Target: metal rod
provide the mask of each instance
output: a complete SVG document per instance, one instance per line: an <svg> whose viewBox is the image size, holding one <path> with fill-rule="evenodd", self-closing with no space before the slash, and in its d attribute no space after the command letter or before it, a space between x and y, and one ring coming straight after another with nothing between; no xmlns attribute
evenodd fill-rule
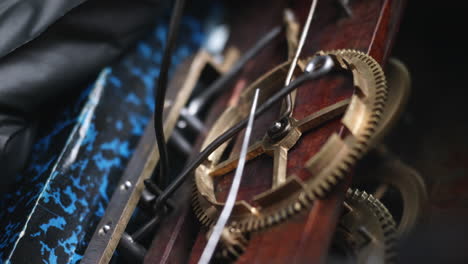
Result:
<svg viewBox="0 0 468 264"><path fill-rule="evenodd" d="M160 158L159 165L160 170L158 182L164 186L168 182L168 177L167 173L168 169L168 153L164 135L163 112L168 80L168 74L172 59L172 54L175 47L181 19L185 2L185 0L176 0L174 8L171 17L169 29L166 46L163 55L159 76L155 93L155 103L154 126L157 144Z"/></svg>
<svg viewBox="0 0 468 264"><path fill-rule="evenodd" d="M172 142L177 148L179 150L185 154L187 156L189 156L192 152L193 149L192 146L179 131L180 130L174 129L171 135L170 142Z"/></svg>
<svg viewBox="0 0 468 264"><path fill-rule="evenodd" d="M133 240L133 239L129 234L125 233L124 233L121 238L118 246L118 250L123 256L127 261L131 261L133 263L143 263L144 257L146 254L146 249L141 245Z"/></svg>
<svg viewBox="0 0 468 264"><path fill-rule="evenodd" d="M182 119L186 122L188 126L194 130L199 133L201 133L205 132L205 127L202 121L195 115L190 114L186 108L182 108L181 112L180 113Z"/></svg>
<svg viewBox="0 0 468 264"><path fill-rule="evenodd" d="M157 215L151 219L147 222L140 228L134 232L131 236L132 236L134 241L141 241L144 237L146 235L150 234L151 232L160 221L161 220L161 216L159 215Z"/></svg>

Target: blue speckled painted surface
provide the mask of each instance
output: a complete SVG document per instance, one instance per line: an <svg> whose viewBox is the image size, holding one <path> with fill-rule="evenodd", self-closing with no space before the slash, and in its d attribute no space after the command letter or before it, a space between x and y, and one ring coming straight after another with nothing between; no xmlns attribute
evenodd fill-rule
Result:
<svg viewBox="0 0 468 264"><path fill-rule="evenodd" d="M154 109L153 91L162 56L162 45L166 37L167 27L167 18L160 21L150 36L137 44L136 48L116 64L102 71L97 81L83 92L75 103L60 111L57 116L49 119L46 124L42 125L41 132L33 149L33 156L27 169L18 177L16 190L6 194L0 199L0 227L4 230L0 235L0 263L78 263L98 221L103 214L114 187L133 151ZM183 21L179 40L180 44L174 55L174 64L178 63L191 54L200 46L204 38L203 27L199 19L194 16L186 16Z"/></svg>

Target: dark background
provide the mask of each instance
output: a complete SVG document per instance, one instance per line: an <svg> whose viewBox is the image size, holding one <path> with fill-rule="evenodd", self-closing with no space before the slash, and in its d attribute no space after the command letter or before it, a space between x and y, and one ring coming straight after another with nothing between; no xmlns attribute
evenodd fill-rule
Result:
<svg viewBox="0 0 468 264"><path fill-rule="evenodd" d="M466 80L467 76L465 63L466 55L466 22L468 14L462 2L448 1L407 1L407 5L392 55L398 58L408 66L412 77L412 93L402 118L387 140L388 146L406 162L418 170L425 179L428 188L429 200L422 222L410 236L401 242L400 261L406 263L468 263L468 129Z"/></svg>

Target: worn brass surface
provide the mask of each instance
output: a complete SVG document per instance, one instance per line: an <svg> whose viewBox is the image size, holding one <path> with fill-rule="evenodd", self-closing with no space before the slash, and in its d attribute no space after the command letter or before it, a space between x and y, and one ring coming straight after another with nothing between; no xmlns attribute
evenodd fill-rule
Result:
<svg viewBox="0 0 468 264"><path fill-rule="evenodd" d="M387 89L384 73L376 61L362 52L351 50L339 50L318 53L332 55L338 63L338 67L351 72L353 77L355 92L350 99L339 102L310 115L301 120L290 119L291 128L286 136L276 142L266 135L258 142L253 143L249 149L248 161L262 154L272 155L274 160L273 185L271 189L255 196L252 203L237 200L231 219L231 225L244 231L254 231L280 222L308 207L313 200L322 197L348 173L356 162L367 150L381 116L386 99ZM223 205L217 200L214 192L213 177L224 175L236 168L237 157L221 162L219 161L230 142L226 142L210 155L203 165L197 168L195 174L194 209L201 222L209 226L216 220ZM333 134L318 153L303 165L315 176L303 181L295 175L286 175L287 151L297 143L302 134L342 114L341 122L350 132L345 135ZM215 123L204 141L203 146L207 145L222 133L245 117L254 89L261 87L259 103L263 102L276 91L282 87L290 62L286 62L261 77L243 92L238 106L228 108ZM298 65L305 65L308 60L301 60Z"/></svg>

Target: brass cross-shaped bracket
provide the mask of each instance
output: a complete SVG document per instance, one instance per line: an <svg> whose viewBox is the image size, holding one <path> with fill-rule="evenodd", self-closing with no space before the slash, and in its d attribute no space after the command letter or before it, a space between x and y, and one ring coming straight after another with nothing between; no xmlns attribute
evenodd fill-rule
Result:
<svg viewBox="0 0 468 264"><path fill-rule="evenodd" d="M385 106L387 91L386 80L382 69L373 58L361 52L352 50L337 50L339 51L321 52L317 54L330 56L334 59L337 69L352 72L354 92L351 97L319 110L299 120L290 117L286 122L279 121L273 124L264 137L250 146L247 159L251 161L264 153L273 157L273 183L270 189L258 194L249 202L243 200L237 201L231 217L231 225L244 231L255 231L282 221L307 207L315 200L325 196L329 190L348 174L356 162L368 149ZM203 224L210 225L216 220L224 204L216 199L214 177L221 177L236 168L238 155L231 155L229 159L223 161L224 152L228 151L229 140L215 150L202 165L195 170L195 180L196 188L193 196L195 212ZM213 125L204 142L202 149L235 124L245 118L255 88L261 88L259 104L265 101L283 86L284 79L291 61L278 66L250 85L241 95L238 105L227 108ZM298 143L302 135L327 122L341 116L341 126L346 128L346 133L333 133L316 154L304 153L307 158L303 165L309 175L305 178L287 174L288 151ZM302 74L304 67L309 60L301 60L299 64L302 70L296 69L296 74Z"/></svg>

